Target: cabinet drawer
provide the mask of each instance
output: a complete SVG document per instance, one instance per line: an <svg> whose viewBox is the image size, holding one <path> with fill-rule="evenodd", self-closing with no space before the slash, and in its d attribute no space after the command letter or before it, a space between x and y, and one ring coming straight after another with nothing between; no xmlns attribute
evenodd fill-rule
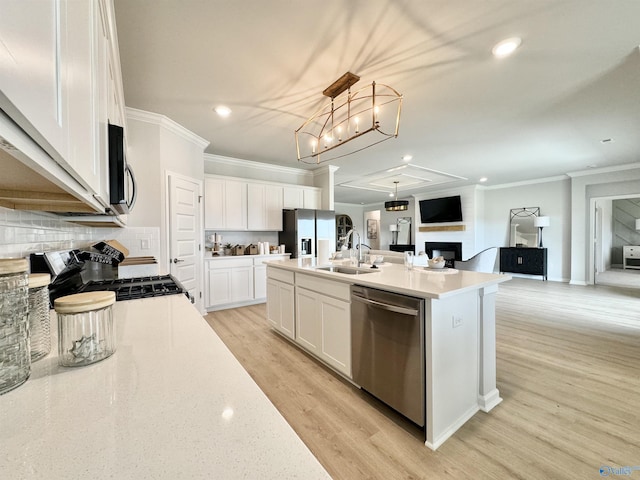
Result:
<svg viewBox="0 0 640 480"><path fill-rule="evenodd" d="M231 268L247 266L253 266L253 259L249 257L249 258L241 258L229 258L210 260L208 262L208 270L226 268Z"/></svg>
<svg viewBox="0 0 640 480"><path fill-rule="evenodd" d="M350 301L350 284L334 280L328 280L309 275L296 273L296 286L298 286L339 299Z"/></svg>
<svg viewBox="0 0 640 480"><path fill-rule="evenodd" d="M294 272L272 267L267 267L267 277L271 279L278 280L290 284L294 284Z"/></svg>

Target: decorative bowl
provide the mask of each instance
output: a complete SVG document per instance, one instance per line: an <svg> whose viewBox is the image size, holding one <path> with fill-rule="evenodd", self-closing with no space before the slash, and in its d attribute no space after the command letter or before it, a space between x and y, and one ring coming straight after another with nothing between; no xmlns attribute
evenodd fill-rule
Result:
<svg viewBox="0 0 640 480"><path fill-rule="evenodd" d="M428 263L429 268L440 269L444 268L446 263L443 257L437 257L429 260Z"/></svg>

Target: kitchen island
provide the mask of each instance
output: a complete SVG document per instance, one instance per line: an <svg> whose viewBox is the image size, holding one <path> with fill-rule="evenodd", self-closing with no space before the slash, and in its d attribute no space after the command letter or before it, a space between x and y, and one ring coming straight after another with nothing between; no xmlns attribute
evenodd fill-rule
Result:
<svg viewBox="0 0 640 480"><path fill-rule="evenodd" d="M0 470L3 478L20 479L171 479L190 478L330 479L327 473L218 337L183 294L163 297L118 302L113 306L118 346L115 354L100 362L84 367L66 368L57 366L56 318L52 311L53 349L48 356L33 364L31 377L25 384L0 397Z"/></svg>
<svg viewBox="0 0 640 480"><path fill-rule="evenodd" d="M495 297L499 283L509 280L511 276L454 270L435 270L417 267L408 272L401 264L387 264L376 270L364 268L357 275L325 270L312 259L294 259L272 262L267 267L267 315L274 329L352 382L351 347L350 286L357 285L424 299L425 437L425 445L434 450L439 446L479 410L488 412L502 401L496 383L495 322Z"/></svg>

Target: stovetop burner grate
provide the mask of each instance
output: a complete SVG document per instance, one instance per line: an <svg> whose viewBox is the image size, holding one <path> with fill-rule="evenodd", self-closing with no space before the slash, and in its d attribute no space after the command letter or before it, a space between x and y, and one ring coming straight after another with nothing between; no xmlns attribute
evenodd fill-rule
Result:
<svg viewBox="0 0 640 480"><path fill-rule="evenodd" d="M186 291L174 278L168 275L162 276L154 276L131 278L96 281L92 281L83 286L81 291L85 292L105 290L116 292L116 301L130 300L134 299L147 298L185 293L184 294L188 295Z"/></svg>

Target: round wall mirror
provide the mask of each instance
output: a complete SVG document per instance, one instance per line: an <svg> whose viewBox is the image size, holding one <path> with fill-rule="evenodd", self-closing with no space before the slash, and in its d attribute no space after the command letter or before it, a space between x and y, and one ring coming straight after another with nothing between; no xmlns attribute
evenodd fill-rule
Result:
<svg viewBox="0 0 640 480"><path fill-rule="evenodd" d="M538 246L538 229L534 224L534 220L540 213L540 207L528 207L524 208L510 209L510 238L509 247L521 247L534 248Z"/></svg>

